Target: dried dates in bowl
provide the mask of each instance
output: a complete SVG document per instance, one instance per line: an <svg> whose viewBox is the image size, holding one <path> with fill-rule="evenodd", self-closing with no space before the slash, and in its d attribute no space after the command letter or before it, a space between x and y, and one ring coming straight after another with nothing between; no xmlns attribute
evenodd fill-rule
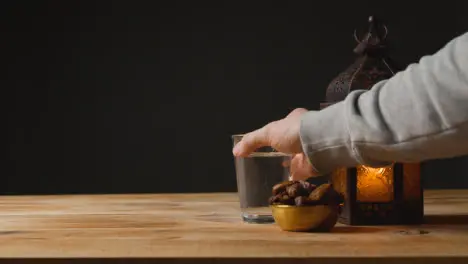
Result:
<svg viewBox="0 0 468 264"><path fill-rule="evenodd" d="M294 206L327 205L340 205L343 201L343 197L339 193L335 191L332 185L328 183L317 186L306 181L286 181L275 185L272 189L272 195L269 200L269 205L290 205Z"/></svg>

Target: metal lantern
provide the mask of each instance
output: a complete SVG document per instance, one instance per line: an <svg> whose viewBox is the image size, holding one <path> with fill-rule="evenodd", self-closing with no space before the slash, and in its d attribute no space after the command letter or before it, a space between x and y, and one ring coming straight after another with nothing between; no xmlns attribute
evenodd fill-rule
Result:
<svg viewBox="0 0 468 264"><path fill-rule="evenodd" d="M388 167L374 168L361 165L351 168L341 168L331 173L330 178L336 190L343 195L344 201L340 215L339 222L351 225L409 224L421 224L423 219L423 194L420 169L420 164L407 164L395 163ZM369 20L369 29L363 39L359 40L355 31L354 35L358 44L354 51L358 56L355 62L331 82L326 91L326 102L321 104L321 109L343 100L353 90L369 89L378 82L392 77L398 70L392 64L386 53L385 41L388 33L388 28L371 16Z"/></svg>

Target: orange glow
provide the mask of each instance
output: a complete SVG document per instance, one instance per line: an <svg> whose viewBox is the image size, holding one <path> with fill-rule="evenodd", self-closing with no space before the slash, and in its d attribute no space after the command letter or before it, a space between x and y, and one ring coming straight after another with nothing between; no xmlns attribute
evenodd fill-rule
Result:
<svg viewBox="0 0 468 264"><path fill-rule="evenodd" d="M389 202L393 200L394 190L393 183L394 185L393 165L388 167L377 168L373 168L361 165L357 167L357 200L361 202Z"/></svg>
<svg viewBox="0 0 468 264"><path fill-rule="evenodd" d="M412 163L408 164L404 164L403 167L404 190L404 198L407 200L421 199L421 179L420 164L418 163Z"/></svg>
<svg viewBox="0 0 468 264"><path fill-rule="evenodd" d="M342 195L345 200L349 199L348 198L347 191L347 169L345 168L341 168L336 170L331 174L331 181L333 185L335 190Z"/></svg>

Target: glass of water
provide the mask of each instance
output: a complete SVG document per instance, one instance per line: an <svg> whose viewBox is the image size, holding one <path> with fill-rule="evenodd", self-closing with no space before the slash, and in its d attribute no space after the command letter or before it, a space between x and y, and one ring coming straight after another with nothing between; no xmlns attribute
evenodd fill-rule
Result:
<svg viewBox="0 0 468 264"><path fill-rule="evenodd" d="M270 147L264 147L258 149L247 157L235 157L235 169L236 173L238 194L240 202L241 214L243 221L251 223L270 223L274 222L269 205L269 199L272 195L272 187L276 184L289 179L289 168L291 159L290 155L276 151ZM232 135L233 147L242 139L243 135Z"/></svg>

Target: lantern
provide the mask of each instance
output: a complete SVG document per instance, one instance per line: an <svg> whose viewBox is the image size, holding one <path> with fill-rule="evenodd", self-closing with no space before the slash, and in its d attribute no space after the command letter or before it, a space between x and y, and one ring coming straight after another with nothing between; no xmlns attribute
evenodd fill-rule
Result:
<svg viewBox="0 0 468 264"><path fill-rule="evenodd" d="M341 168L331 173L330 179L335 189L343 195L344 201L340 215L339 222L351 225L407 224L421 224L423 219L423 193L420 172L420 164L407 164L395 163L387 167L375 168L362 165L351 168ZM321 109L345 99L349 92L356 90L369 89L379 81L392 77L397 71L386 54L385 41L388 31L385 25L379 23L372 15L369 19L369 28L367 33L361 41L357 37L356 30L354 35L358 44L354 51L358 56L355 62L347 69L336 77L327 88L326 97L326 102L321 104Z"/></svg>

